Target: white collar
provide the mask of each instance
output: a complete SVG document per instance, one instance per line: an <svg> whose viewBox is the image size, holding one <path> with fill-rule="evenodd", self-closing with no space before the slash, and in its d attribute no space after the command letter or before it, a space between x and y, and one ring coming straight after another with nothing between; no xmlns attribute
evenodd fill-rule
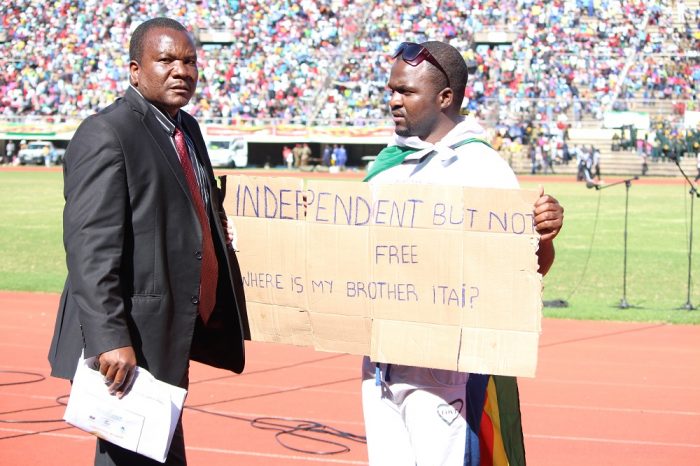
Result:
<svg viewBox="0 0 700 466"><path fill-rule="evenodd" d="M404 137L398 135L394 132L392 145L396 145L413 148L419 150L407 156L405 160L417 160L423 157L432 151L436 151L436 157L444 161L453 157L456 155L456 151L449 146L469 138L473 138L486 139L486 133L483 127L471 116L466 116L439 141L434 144L425 141L416 136Z"/></svg>

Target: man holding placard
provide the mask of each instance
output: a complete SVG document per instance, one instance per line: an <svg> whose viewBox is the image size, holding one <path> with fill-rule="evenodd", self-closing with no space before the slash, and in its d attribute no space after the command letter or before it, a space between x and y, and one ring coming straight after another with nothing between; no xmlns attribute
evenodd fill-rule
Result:
<svg viewBox="0 0 700 466"><path fill-rule="evenodd" d="M463 117L460 112L467 81L467 67L459 51L446 43L431 41L422 44L402 43L397 50L388 85L391 94L390 105L395 125L394 141L380 153L365 180L373 184L395 184L400 183L433 184L482 188L518 189L520 185L510 167L484 139L486 131L471 117ZM363 405L370 465L463 465L465 461L478 464L479 451L474 451L473 431L475 427L468 414L482 409L488 376L475 375L482 397L466 396L470 373L373 362L366 356L363 362ZM540 240L538 252L539 273L545 274L553 263L554 253L553 241L563 225L563 208L540 188L540 195L534 206L533 218ZM517 385L513 382L509 387L517 399ZM511 464L518 464L518 458L509 458ZM495 455L494 450L480 454ZM518 415L516 430L520 432ZM479 406L474 406L474 399L478 399Z"/></svg>

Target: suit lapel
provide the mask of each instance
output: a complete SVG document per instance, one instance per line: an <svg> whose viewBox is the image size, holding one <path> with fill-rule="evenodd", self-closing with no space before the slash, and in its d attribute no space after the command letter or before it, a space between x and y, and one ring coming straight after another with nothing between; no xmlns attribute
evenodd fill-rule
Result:
<svg viewBox="0 0 700 466"><path fill-rule="evenodd" d="M127 91L125 97L135 112L141 114L141 121L155 143L158 155L163 158L183 191L194 207L193 200L181 165L176 151L171 138L156 117L147 102L130 87Z"/></svg>

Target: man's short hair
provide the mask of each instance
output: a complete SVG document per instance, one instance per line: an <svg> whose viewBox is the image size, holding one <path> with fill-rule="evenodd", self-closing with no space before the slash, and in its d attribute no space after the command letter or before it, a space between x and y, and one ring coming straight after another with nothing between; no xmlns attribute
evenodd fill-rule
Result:
<svg viewBox="0 0 700 466"><path fill-rule="evenodd" d="M158 17L156 18L150 19L138 25L132 34L129 47L129 60L132 61L140 62L142 58L144 45L144 40L148 33L153 29L162 28L185 32L188 30L179 22L170 18L164 17Z"/></svg>
<svg viewBox="0 0 700 466"><path fill-rule="evenodd" d="M454 94L454 105L458 111L461 106L465 93L468 75L467 66L465 61L460 52L452 46L446 43L438 41L429 41L419 44L426 48L440 64L444 69L449 80L450 86ZM441 86L444 81L444 77L439 69L435 68L433 75L436 86Z"/></svg>

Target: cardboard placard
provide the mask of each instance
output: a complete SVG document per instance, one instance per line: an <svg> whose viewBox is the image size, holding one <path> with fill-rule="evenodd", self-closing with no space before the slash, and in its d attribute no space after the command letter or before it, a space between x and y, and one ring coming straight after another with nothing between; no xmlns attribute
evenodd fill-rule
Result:
<svg viewBox="0 0 700 466"><path fill-rule="evenodd" d="M533 226L533 206L538 195L535 191L470 188L428 185L373 185L359 182L309 181L287 178L229 176L224 206L238 233L239 260L245 286L252 340L312 346L318 350L367 355L374 361L482 373L533 377L536 369L538 340L541 328L542 280L537 270L538 235Z"/></svg>

